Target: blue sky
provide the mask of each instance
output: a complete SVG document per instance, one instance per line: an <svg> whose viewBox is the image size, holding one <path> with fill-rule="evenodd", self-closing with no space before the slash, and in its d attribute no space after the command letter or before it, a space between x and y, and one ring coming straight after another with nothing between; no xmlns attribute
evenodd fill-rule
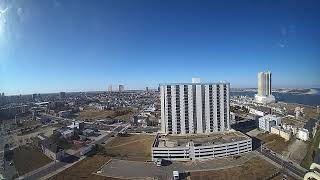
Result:
<svg viewBox="0 0 320 180"><path fill-rule="evenodd" d="M264 0L258 1L236 0L232 1L216 0L211 1L169 0L156 1L152 0L92 0L88 1L80 0L44 0L12 1L0 0L0 91L9 94L19 94L70 91L105 90L108 84L124 84L127 89L141 89L147 86L154 87L163 82L190 82L192 76L201 77L202 81L213 82L222 80L230 82L232 87L256 87L257 81L257 72L267 70L273 71L273 87L320 87L320 22L320 1L282 0Z"/></svg>

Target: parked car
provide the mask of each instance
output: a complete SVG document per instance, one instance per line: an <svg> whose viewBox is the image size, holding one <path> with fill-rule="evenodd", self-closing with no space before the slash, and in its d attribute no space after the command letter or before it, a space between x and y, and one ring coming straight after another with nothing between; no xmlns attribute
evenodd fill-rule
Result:
<svg viewBox="0 0 320 180"><path fill-rule="evenodd" d="M157 159L156 163L157 167L161 167L162 165L162 159Z"/></svg>
<svg viewBox="0 0 320 180"><path fill-rule="evenodd" d="M175 180L179 180L179 171L173 171L173 179Z"/></svg>

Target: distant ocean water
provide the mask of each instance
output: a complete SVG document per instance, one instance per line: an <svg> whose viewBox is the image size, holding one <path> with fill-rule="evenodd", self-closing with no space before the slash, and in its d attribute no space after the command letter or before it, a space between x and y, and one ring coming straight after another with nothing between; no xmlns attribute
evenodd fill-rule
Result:
<svg viewBox="0 0 320 180"><path fill-rule="evenodd" d="M291 103L295 103L307 105L314 106L320 105L320 89L314 89L317 90L317 93L313 94L302 94L284 93L276 93L278 92L271 93L275 96L277 101L279 101ZM245 96L254 97L254 94L255 96L256 92L230 92L230 95L233 96Z"/></svg>

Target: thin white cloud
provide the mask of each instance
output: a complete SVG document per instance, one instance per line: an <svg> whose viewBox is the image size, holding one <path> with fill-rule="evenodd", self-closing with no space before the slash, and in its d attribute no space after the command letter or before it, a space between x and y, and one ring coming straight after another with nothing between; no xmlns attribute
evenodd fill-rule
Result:
<svg viewBox="0 0 320 180"><path fill-rule="evenodd" d="M4 36L7 22L6 15L9 8L7 6L6 8L2 10L0 8L0 43L1 43L3 36Z"/></svg>
<svg viewBox="0 0 320 180"><path fill-rule="evenodd" d="M277 44L280 48L284 48L285 46L285 44L283 43L277 43Z"/></svg>
<svg viewBox="0 0 320 180"><path fill-rule="evenodd" d="M280 25L280 33L281 37L280 38L276 44L277 47L283 48L287 47L289 40L289 36L295 32L295 28L296 28L294 24L289 24L291 25Z"/></svg>
<svg viewBox="0 0 320 180"><path fill-rule="evenodd" d="M7 12L8 8L7 6L6 8L2 10L0 8L0 16Z"/></svg>
<svg viewBox="0 0 320 180"><path fill-rule="evenodd" d="M54 8L58 8L62 5L61 4L58 0L55 0L53 1L54 5L53 3L54 7Z"/></svg>
<svg viewBox="0 0 320 180"><path fill-rule="evenodd" d="M17 15L21 18L23 15L23 9L21 7L17 9Z"/></svg>

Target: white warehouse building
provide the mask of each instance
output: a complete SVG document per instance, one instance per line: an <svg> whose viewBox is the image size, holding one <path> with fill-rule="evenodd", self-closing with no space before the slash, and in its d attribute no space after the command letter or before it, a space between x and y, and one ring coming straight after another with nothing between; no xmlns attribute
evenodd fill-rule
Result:
<svg viewBox="0 0 320 180"><path fill-rule="evenodd" d="M200 78L195 78L192 83L184 83L160 84L161 104L161 133L176 134L188 134L207 133L228 131L230 129L229 98L229 93L230 83L200 83Z"/></svg>
<svg viewBox="0 0 320 180"><path fill-rule="evenodd" d="M297 135L296 135L298 139L305 141L308 141L309 139L309 131L308 130L303 128L299 128Z"/></svg>
<svg viewBox="0 0 320 180"><path fill-rule="evenodd" d="M274 115L269 114L269 115L264 116L259 118L259 129L261 129L268 132L271 132L271 127L275 126L279 126L277 125L281 124L281 118Z"/></svg>

